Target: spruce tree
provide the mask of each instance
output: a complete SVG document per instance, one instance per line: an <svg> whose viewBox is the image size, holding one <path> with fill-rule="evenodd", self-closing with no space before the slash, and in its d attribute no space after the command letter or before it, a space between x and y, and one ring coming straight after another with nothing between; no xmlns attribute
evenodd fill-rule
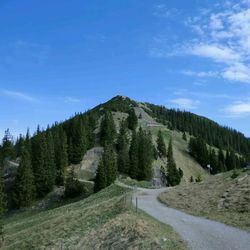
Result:
<svg viewBox="0 0 250 250"><path fill-rule="evenodd" d="M106 182L107 186L111 185L116 179L117 175L117 164L115 152L113 145L106 143L104 147L103 160L104 168L106 172Z"/></svg>
<svg viewBox="0 0 250 250"><path fill-rule="evenodd" d="M153 153L153 149L152 138L151 134L146 132L147 131L143 131L141 127L140 128L138 134L138 168L139 172L138 176L138 180L150 180L152 176L152 171Z"/></svg>
<svg viewBox="0 0 250 250"><path fill-rule="evenodd" d="M35 181L36 189L38 197L42 197L52 190L54 183L54 178L52 166L53 166L50 155L49 154L51 147L47 145L46 137L45 133L38 130L38 132L36 136L32 139L32 164Z"/></svg>
<svg viewBox="0 0 250 250"><path fill-rule="evenodd" d="M1 152L3 161L7 159L12 159L14 155L14 148L13 141L13 137L10 132L8 128L5 132L5 133L4 137L2 141L2 145Z"/></svg>
<svg viewBox="0 0 250 250"><path fill-rule="evenodd" d="M187 141L187 137L185 132L184 130L182 137L183 140Z"/></svg>
<svg viewBox="0 0 250 250"><path fill-rule="evenodd" d="M94 191L96 192L100 191L100 190L105 188L107 186L107 182L106 173L104 166L103 159L101 159L98 165L97 171L95 179Z"/></svg>
<svg viewBox="0 0 250 250"><path fill-rule="evenodd" d="M23 148L22 151L20 164L18 168L15 180L14 191L14 202L15 204L18 208L23 207L27 207L31 205L35 197L35 190L34 179L32 169L31 161L29 153L27 149Z"/></svg>
<svg viewBox="0 0 250 250"><path fill-rule="evenodd" d="M87 150L87 136L86 132L85 127L82 121L78 118L79 119L74 119L72 124L71 135L72 144L70 146L71 153L70 156L70 162L74 164L78 164L82 159Z"/></svg>
<svg viewBox="0 0 250 250"><path fill-rule="evenodd" d="M110 144L114 144L116 137L116 129L115 124L114 122L112 113L108 111L105 111L104 115L101 122L100 131L100 142L103 147L106 143Z"/></svg>
<svg viewBox="0 0 250 250"><path fill-rule="evenodd" d="M220 148L219 147L218 158L218 172L221 172L226 171L225 161L225 157L222 149Z"/></svg>
<svg viewBox="0 0 250 250"><path fill-rule="evenodd" d="M55 180L57 185L62 185L64 184L65 172L67 165L68 167L68 162L67 143L67 138L66 134L63 129L62 126L58 126L60 127L55 131L54 142L55 140L55 159L56 171L55 176L56 180Z"/></svg>
<svg viewBox="0 0 250 250"><path fill-rule="evenodd" d="M123 120L120 125L120 129L117 141L117 160L118 170L120 173L129 174L129 144L127 126L126 121Z"/></svg>
<svg viewBox="0 0 250 250"><path fill-rule="evenodd" d="M130 164L129 174L131 178L136 179L137 179L139 175L139 171L138 160L139 162L138 155L139 148L138 141L138 136L136 131L134 130L133 129L132 139L129 152Z"/></svg>
<svg viewBox="0 0 250 250"><path fill-rule="evenodd" d="M5 210L6 206L5 197L4 189L3 176L3 166L1 162L0 163L0 249L2 245L4 240L3 221L3 217Z"/></svg>
<svg viewBox="0 0 250 250"><path fill-rule="evenodd" d="M131 130L135 130L137 127L138 123L138 119L135 112L134 108L131 108L128 114L127 120L128 126L129 129Z"/></svg>
<svg viewBox="0 0 250 250"><path fill-rule="evenodd" d="M167 158L168 156L167 171L167 175L166 180L167 178L167 184L170 186L174 186L179 184L183 175L183 173L179 168L179 170L177 169L173 154L172 141L171 139L169 142L168 149Z"/></svg>
<svg viewBox="0 0 250 250"><path fill-rule="evenodd" d="M157 146L158 152L160 157L165 157L167 156L167 152L166 147L162 133L162 132L160 129L158 132L157 142Z"/></svg>

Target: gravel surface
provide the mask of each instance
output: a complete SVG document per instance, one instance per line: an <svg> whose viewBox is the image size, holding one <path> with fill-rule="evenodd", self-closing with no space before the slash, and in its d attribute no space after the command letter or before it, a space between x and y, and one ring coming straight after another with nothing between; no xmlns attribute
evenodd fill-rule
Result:
<svg viewBox="0 0 250 250"><path fill-rule="evenodd" d="M135 196L133 200L134 206L136 203L136 196L138 201L138 207L153 217L162 222L171 225L187 244L190 249L199 250L250 250L250 233L226 225L221 223L190 215L168 207L164 205L157 200L157 196L162 192L167 190L166 188L162 189L142 189L140 188Z"/></svg>

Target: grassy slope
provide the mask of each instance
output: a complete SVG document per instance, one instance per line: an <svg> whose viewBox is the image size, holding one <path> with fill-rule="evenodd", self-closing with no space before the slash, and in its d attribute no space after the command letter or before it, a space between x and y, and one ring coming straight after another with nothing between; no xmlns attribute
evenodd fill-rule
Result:
<svg viewBox="0 0 250 250"><path fill-rule="evenodd" d="M185 249L185 245L171 228L156 221L141 212L136 213L129 202L131 197L127 189L114 185L84 200L57 208L42 212L28 212L15 215L5 219L5 244L3 249L80 249ZM125 191L127 192L127 202L123 199Z"/></svg>
<svg viewBox="0 0 250 250"><path fill-rule="evenodd" d="M200 183L192 183L175 187L159 196L159 200L171 207L173 207L194 215L206 217L215 220L250 231L250 173L242 172L238 178L234 179L231 178L232 172L226 172L228 173L219 174L211 177Z"/></svg>
<svg viewBox="0 0 250 250"><path fill-rule="evenodd" d="M198 175L201 175L204 180L208 175L206 171L189 155L188 150L188 142L182 139L182 134L176 131L172 131L170 130L165 127L161 127L160 129L162 130L166 145L167 146L169 142L170 138L172 138L173 144L173 150L174 156L177 166L177 167L182 169L184 173L183 181L187 183L192 175L195 179ZM152 131L153 139L156 140L159 128L153 127L149 129Z"/></svg>

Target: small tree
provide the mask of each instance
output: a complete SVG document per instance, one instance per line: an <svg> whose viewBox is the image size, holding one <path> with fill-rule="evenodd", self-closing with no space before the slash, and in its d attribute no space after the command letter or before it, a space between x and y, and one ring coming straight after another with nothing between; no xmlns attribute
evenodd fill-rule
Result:
<svg viewBox="0 0 250 250"><path fill-rule="evenodd" d="M135 130L138 124L138 119L136 115L135 111L132 107L132 109L130 109L129 114L127 119L128 127L129 129L134 130Z"/></svg>
<svg viewBox="0 0 250 250"><path fill-rule="evenodd" d="M167 152L166 147L162 133L162 132L160 129L158 132L157 142L157 146L158 152L160 157L165 157L167 156Z"/></svg>
<svg viewBox="0 0 250 250"><path fill-rule="evenodd" d="M187 137L185 132L184 131L182 136L183 140L187 141Z"/></svg>
<svg viewBox="0 0 250 250"><path fill-rule="evenodd" d="M86 190L84 184L81 182L75 177L74 170L75 169L71 168L69 174L69 175L66 180L65 185L65 192L64 194L66 198L76 197L77 196L81 195L86 192Z"/></svg>

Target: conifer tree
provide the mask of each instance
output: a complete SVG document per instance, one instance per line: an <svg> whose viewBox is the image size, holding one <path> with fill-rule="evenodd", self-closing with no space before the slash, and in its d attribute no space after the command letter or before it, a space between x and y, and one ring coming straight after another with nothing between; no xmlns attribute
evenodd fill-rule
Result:
<svg viewBox="0 0 250 250"><path fill-rule="evenodd" d="M54 142L55 140L55 158L56 172L55 176L57 185L62 185L64 184L65 172L67 165L68 167L68 162L67 143L67 138L66 134L63 129L62 126L58 126L60 127L56 130L55 135Z"/></svg>
<svg viewBox="0 0 250 250"><path fill-rule="evenodd" d="M8 159L9 159L13 158L14 154L14 153L13 136L11 134L9 130L8 128L5 132L4 138L3 138L2 142L2 146L1 150L2 158L3 160Z"/></svg>
<svg viewBox="0 0 250 250"><path fill-rule="evenodd" d="M23 147L21 157L21 161L16 174L14 190L14 200L15 204L18 208L22 207L26 207L30 206L35 197L35 189L34 180L30 156L28 150Z"/></svg>
<svg viewBox="0 0 250 250"><path fill-rule="evenodd" d="M71 152L70 157L70 162L74 164L78 164L82 159L87 150L87 136L86 132L85 127L80 119L74 119L73 122L71 132L71 139L72 141L70 147Z"/></svg>
<svg viewBox="0 0 250 250"><path fill-rule="evenodd" d="M95 192L101 191L100 190L105 188L107 185L106 170L105 172L104 166L103 159L101 159L98 166L96 175L95 179L95 183L94 188Z"/></svg>
<svg viewBox="0 0 250 250"><path fill-rule="evenodd" d="M181 180L183 173L179 168L179 170L177 169L173 154L172 141L171 139L169 142L168 149L167 158L168 156L167 171L167 175L166 180L167 178L167 184L170 186L174 186L179 184Z"/></svg>
<svg viewBox="0 0 250 250"><path fill-rule="evenodd" d="M105 111L104 116L103 116L100 128L100 142L102 146L105 146L106 142L108 144L114 144L116 137L116 129L115 124L113 118L113 116L111 112Z"/></svg>
<svg viewBox="0 0 250 250"><path fill-rule="evenodd" d="M160 129L158 132L157 142L157 146L158 152L160 157L165 157L167 156L167 152L166 147L162 133L162 132Z"/></svg>
<svg viewBox="0 0 250 250"><path fill-rule="evenodd" d="M54 180L53 171L51 163L51 157L50 159L45 133L38 130L37 135L33 138L32 143L32 164L35 181L36 189L38 197L42 197L52 190L54 184Z"/></svg>
<svg viewBox="0 0 250 250"><path fill-rule="evenodd" d="M3 178L3 166L1 162L0 163L0 249L2 245L4 240L3 221L3 217L5 210L6 206L5 197L4 189Z"/></svg>
<svg viewBox="0 0 250 250"><path fill-rule="evenodd" d="M131 178L136 179L137 179L139 175L139 171L138 160L139 162L138 155L139 147L138 143L138 139L137 132L134 130L133 129L132 139L129 152L130 164L129 174Z"/></svg>
<svg viewBox="0 0 250 250"><path fill-rule="evenodd" d="M120 129L117 141L117 160L118 170L120 173L129 174L129 144L127 126L126 122L127 121L123 120L120 125Z"/></svg>
<svg viewBox="0 0 250 250"><path fill-rule="evenodd" d="M225 160L224 154L222 149L220 148L219 147L218 160L218 169L219 171L217 172L221 172L226 171Z"/></svg>
<svg viewBox="0 0 250 250"><path fill-rule="evenodd" d="M135 130L137 127L138 123L138 119L135 112L134 108L131 108L128 114L127 120L128 126L129 129L131 130Z"/></svg>
<svg viewBox="0 0 250 250"><path fill-rule="evenodd" d="M104 147L103 160L104 170L105 168L106 174L106 182L107 186L111 185L115 180L117 176L117 164L116 157L113 145L106 143Z"/></svg>
<svg viewBox="0 0 250 250"><path fill-rule="evenodd" d="M139 172L138 176L138 180L150 180L152 176L152 171L153 153L153 149L152 138L151 134L144 131L143 131L141 127L140 128L138 134L138 168Z"/></svg>
<svg viewBox="0 0 250 250"><path fill-rule="evenodd" d="M187 137L185 131L184 131L182 136L183 140L187 141Z"/></svg>

